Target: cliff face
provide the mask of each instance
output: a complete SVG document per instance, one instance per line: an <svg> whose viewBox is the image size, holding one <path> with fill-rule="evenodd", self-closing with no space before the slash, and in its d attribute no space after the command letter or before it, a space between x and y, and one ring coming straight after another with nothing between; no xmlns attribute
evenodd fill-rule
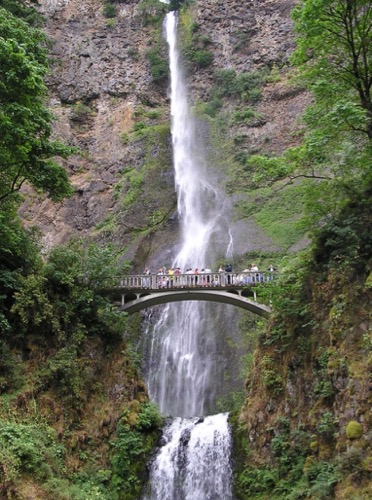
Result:
<svg viewBox="0 0 372 500"><path fill-rule="evenodd" d="M177 236L177 222L174 214L176 203L174 189L169 132L169 108L166 79L154 83L147 54L150 49L157 49L162 43L160 23L150 23L154 12L145 9L140 1L118 2L116 19L106 19L103 15L103 3L99 0L41 1L40 8L46 19L46 31L51 40L52 70L49 80L51 110L56 114L55 132L57 136L80 148L81 154L71 157L65 163L77 193L72 198L58 205L32 197L22 206L22 217L31 225L41 227L44 243L47 248L66 241L73 235L120 243L124 256L139 264L166 250L161 243L166 240L168 247ZM229 136L245 137L241 146L244 154L249 150L278 153L294 142L292 131L298 127L296 120L308 101L306 95L286 83L286 65L294 45L289 14L295 2L279 0L241 2L208 0L194 2L187 12L207 41L207 50L213 54L213 62L206 67L191 67L188 75L193 103L210 99L216 71L229 68L238 74L263 69L281 68L281 76L274 82L267 81L262 87L257 113L264 118L255 123L230 125ZM281 250L251 219L243 221L234 215L233 230L237 252L244 253L250 250ZM207 149L216 150L206 122L201 125ZM253 235L248 245L240 235L248 231ZM227 106L231 112L245 104L234 102ZM217 162L220 151L210 153L210 162ZM226 176L231 164L222 162L220 167Z"/></svg>
<svg viewBox="0 0 372 500"><path fill-rule="evenodd" d="M277 316L272 318L270 327L261 340L255 355L254 367L246 382L247 398L239 419L246 430L244 434L249 443L249 467L274 471L278 474L276 481L282 480L282 487L292 491L296 488L307 492L313 498L329 498L360 499L369 498L371 492L370 485L371 463L370 449L371 439L371 416L370 412L371 394L371 329L370 320L371 300L370 279L340 270L333 270L323 276L314 269L313 274L305 280L307 291L304 296L302 318L295 314L296 306L292 304L292 321L290 311L281 319ZM259 481L255 492L265 492L265 486ZM302 486L295 486L301 474L306 478Z"/></svg>

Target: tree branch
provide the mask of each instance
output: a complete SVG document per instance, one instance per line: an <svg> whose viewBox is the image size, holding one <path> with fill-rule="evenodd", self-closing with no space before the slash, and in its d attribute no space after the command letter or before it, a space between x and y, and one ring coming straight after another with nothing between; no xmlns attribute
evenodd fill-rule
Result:
<svg viewBox="0 0 372 500"><path fill-rule="evenodd" d="M302 174L295 175L291 176L289 176L289 180L282 186L274 191L274 193L281 191L283 189L289 185L293 184L293 181L299 178L305 178L317 180L326 180L330 181L333 180L333 177L328 177L319 175L315 175L313 170L312 175Z"/></svg>

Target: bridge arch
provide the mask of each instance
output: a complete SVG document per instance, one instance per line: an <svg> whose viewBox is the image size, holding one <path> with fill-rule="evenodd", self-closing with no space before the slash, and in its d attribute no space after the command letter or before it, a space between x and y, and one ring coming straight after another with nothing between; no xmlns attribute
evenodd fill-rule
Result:
<svg viewBox="0 0 372 500"><path fill-rule="evenodd" d="M132 314L141 310L157 305L165 304L170 302L191 301L208 301L229 304L242 308L258 315L268 318L271 312L271 308L267 306L251 300L244 296L237 290L221 291L223 290L195 290L168 290L152 292L138 293L129 292L123 295L120 310Z"/></svg>

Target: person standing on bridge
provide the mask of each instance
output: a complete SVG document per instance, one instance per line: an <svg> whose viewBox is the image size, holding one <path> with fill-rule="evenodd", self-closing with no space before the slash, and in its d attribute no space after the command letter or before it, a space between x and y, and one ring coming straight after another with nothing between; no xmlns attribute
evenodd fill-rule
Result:
<svg viewBox="0 0 372 500"><path fill-rule="evenodd" d="M168 287L172 288L174 283L173 281L174 279L174 270L173 268L169 268L168 273Z"/></svg>
<svg viewBox="0 0 372 500"><path fill-rule="evenodd" d="M178 286L182 285L181 280L181 276L180 278L181 271L179 267L177 267L174 271L174 286L176 287L180 287Z"/></svg>
<svg viewBox="0 0 372 500"><path fill-rule="evenodd" d="M192 286L193 284L193 276L185 276L185 283L183 283L187 286ZM193 275L193 273L192 268L187 268L184 274L189 275Z"/></svg>
<svg viewBox="0 0 372 500"><path fill-rule="evenodd" d="M211 276L210 276L212 272L210 268L206 267L204 271L206 274L207 275L206 278L207 285L209 285L210 284L212 280Z"/></svg>
<svg viewBox="0 0 372 500"><path fill-rule="evenodd" d="M267 270L268 270L269 274L268 273L267 281L271 281L274 277L273 273L277 272L276 271L276 270L272 264L270 264Z"/></svg>
<svg viewBox="0 0 372 500"><path fill-rule="evenodd" d="M232 266L231 264L227 264L225 268L225 272L228 273L227 276L227 284L230 285L231 283L231 274L229 273L232 273Z"/></svg>
<svg viewBox="0 0 372 500"><path fill-rule="evenodd" d="M243 284L246 285L251 283L252 282L252 278L250 273L250 269L247 268L243 270Z"/></svg>
<svg viewBox="0 0 372 500"><path fill-rule="evenodd" d="M252 275L252 282L255 283L259 283L260 279L260 274L256 272L258 269L257 265L254 263L252 263L251 267L251 271L255 273L253 274Z"/></svg>
<svg viewBox="0 0 372 500"><path fill-rule="evenodd" d="M195 268L194 272L195 286L199 285L198 284L198 280L199 270L198 268Z"/></svg>
<svg viewBox="0 0 372 500"><path fill-rule="evenodd" d="M146 267L143 273L146 277L143 280L143 286L146 288L150 288L150 279L151 271L147 268Z"/></svg>

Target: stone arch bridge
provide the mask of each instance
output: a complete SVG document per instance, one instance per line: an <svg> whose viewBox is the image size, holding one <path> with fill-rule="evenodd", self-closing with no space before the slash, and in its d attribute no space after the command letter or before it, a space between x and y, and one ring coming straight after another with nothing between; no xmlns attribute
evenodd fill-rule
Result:
<svg viewBox="0 0 372 500"><path fill-rule="evenodd" d="M267 318L271 312L271 308L257 301L256 289L257 285L267 283L275 278L275 273L257 271L246 273L217 273L183 274L173 275L165 274L131 275L101 280L98 287L111 295L115 301L120 299L120 310L131 314L152 306L173 302L190 300L195 301L210 301L233 305Z"/></svg>

